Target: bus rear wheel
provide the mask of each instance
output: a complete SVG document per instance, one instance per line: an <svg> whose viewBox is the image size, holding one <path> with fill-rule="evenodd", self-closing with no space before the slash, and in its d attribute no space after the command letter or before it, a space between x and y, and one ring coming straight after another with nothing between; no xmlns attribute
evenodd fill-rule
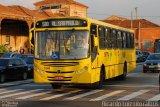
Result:
<svg viewBox="0 0 160 107"><path fill-rule="evenodd" d="M53 89L59 89L63 86L62 85L58 84L52 84L54 83L51 84Z"/></svg>

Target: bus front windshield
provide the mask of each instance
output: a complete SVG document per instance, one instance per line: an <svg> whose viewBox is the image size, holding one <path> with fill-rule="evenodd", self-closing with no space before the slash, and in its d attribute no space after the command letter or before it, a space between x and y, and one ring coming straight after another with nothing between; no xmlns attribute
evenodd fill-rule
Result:
<svg viewBox="0 0 160 107"><path fill-rule="evenodd" d="M89 35L88 31L78 31L72 30L74 31L44 31L36 32L35 43L35 58L42 59L78 59L87 58L89 55Z"/></svg>

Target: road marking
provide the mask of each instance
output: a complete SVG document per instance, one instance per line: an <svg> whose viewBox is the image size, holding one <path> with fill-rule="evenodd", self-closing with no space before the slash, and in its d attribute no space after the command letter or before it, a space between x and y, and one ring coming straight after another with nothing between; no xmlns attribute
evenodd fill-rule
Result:
<svg viewBox="0 0 160 107"><path fill-rule="evenodd" d="M51 91L48 91L44 92L40 92L36 94L27 95L27 96L15 98L18 99L22 99L20 100L27 99L33 97L34 97L46 94L51 93Z"/></svg>
<svg viewBox="0 0 160 107"><path fill-rule="evenodd" d="M33 82L33 79L29 79L25 80L21 81L23 80L20 81L15 81L6 83L0 84L0 86L8 86L13 85L24 84L22 83L26 84L24 83L29 83Z"/></svg>
<svg viewBox="0 0 160 107"><path fill-rule="evenodd" d="M0 94L4 94L14 92L24 90L22 89L16 89L14 90L10 90L2 92L0 92Z"/></svg>
<svg viewBox="0 0 160 107"><path fill-rule="evenodd" d="M126 90L117 90L119 91L115 91L104 95L96 98L94 99L89 100L91 101L97 101L102 100L117 94L124 92Z"/></svg>
<svg viewBox="0 0 160 107"><path fill-rule="evenodd" d="M22 86L33 87L45 87L50 86L50 84L46 85L48 84L44 85L38 84L25 84Z"/></svg>
<svg viewBox="0 0 160 107"><path fill-rule="evenodd" d="M7 98L7 97L11 97L19 95L26 94L37 91L38 90L43 90L41 89L37 89L35 90L26 91L22 92L19 92L7 95L1 96L0 95L0 99Z"/></svg>
<svg viewBox="0 0 160 107"><path fill-rule="evenodd" d="M0 91L6 91L8 89L0 89Z"/></svg>
<svg viewBox="0 0 160 107"><path fill-rule="evenodd" d="M153 74L149 73L128 73L127 76L131 76L132 77L134 76L139 77L143 77L141 76L146 77L158 77L157 73L151 73Z"/></svg>
<svg viewBox="0 0 160 107"><path fill-rule="evenodd" d="M157 95L147 100L148 101L159 101L160 99L160 94Z"/></svg>
<svg viewBox="0 0 160 107"><path fill-rule="evenodd" d="M126 101L134 98L147 92L151 90L140 90L137 92L133 92L135 93L130 94L116 100L125 100Z"/></svg>
<svg viewBox="0 0 160 107"><path fill-rule="evenodd" d="M155 88L159 88L159 87L158 83L156 86L156 84L154 85L131 85L126 84L122 85L104 85L105 87L109 86L116 87L128 87L135 88L133 87L137 88L137 87L141 88L150 87Z"/></svg>
<svg viewBox="0 0 160 107"><path fill-rule="evenodd" d="M40 99L41 100L49 100L60 97L71 94L81 91L82 90L75 90L77 91L73 91L66 93L60 94L48 97Z"/></svg>
<svg viewBox="0 0 160 107"><path fill-rule="evenodd" d="M84 97L89 95L94 94L98 92L103 91L104 90L92 90L94 91L87 92L83 94L78 95L64 99L65 100L73 100Z"/></svg>

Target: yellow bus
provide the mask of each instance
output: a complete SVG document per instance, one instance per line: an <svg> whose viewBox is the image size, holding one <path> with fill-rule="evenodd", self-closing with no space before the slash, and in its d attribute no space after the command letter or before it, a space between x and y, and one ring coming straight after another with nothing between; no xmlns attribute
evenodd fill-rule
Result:
<svg viewBox="0 0 160 107"><path fill-rule="evenodd" d="M88 85L94 88L102 88L105 79L116 77L121 80L125 80L128 72L132 71L136 66L136 60L134 42L134 34L133 30L120 27L99 21L92 19L88 18L70 17L64 17L62 18L51 18L37 21L34 28L30 31L30 40L34 46L34 54L35 58L34 63L34 82L39 83L50 83L53 88L59 88L65 84Z"/></svg>

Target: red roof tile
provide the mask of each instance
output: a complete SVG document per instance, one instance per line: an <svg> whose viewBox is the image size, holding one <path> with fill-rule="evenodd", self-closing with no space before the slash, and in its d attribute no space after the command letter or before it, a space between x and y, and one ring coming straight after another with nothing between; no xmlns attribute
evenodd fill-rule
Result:
<svg viewBox="0 0 160 107"><path fill-rule="evenodd" d="M26 15L31 16L35 14L35 12L29 9L22 6L16 5L12 6L7 6L20 12L21 12Z"/></svg>
<svg viewBox="0 0 160 107"><path fill-rule="evenodd" d="M57 14L59 15L48 12L44 11L40 12L37 10L31 10L22 6L8 6L11 8L23 13L23 14L33 17L41 18L54 17L62 16L61 14Z"/></svg>
<svg viewBox="0 0 160 107"><path fill-rule="evenodd" d="M11 15L20 15L24 16L26 14L21 13L23 12L18 11L6 6L0 4L0 14L2 14L6 15L4 14L8 15L6 14Z"/></svg>
<svg viewBox="0 0 160 107"><path fill-rule="evenodd" d="M138 28L139 27L139 23L140 21L141 28L149 28L156 27L160 27L159 25L151 22L145 19L138 19L136 20L132 20L132 27L134 28ZM104 22L116 25L127 28L131 28L131 20L128 19L124 20L119 19L115 20L115 17L114 19L110 20L112 19L107 20L109 19L101 20Z"/></svg>
<svg viewBox="0 0 160 107"><path fill-rule="evenodd" d="M49 4L58 3L64 3L75 4L83 6L88 8L89 7L85 5L76 1L72 0L44 0L34 3L35 6L41 6Z"/></svg>
<svg viewBox="0 0 160 107"><path fill-rule="evenodd" d="M129 19L122 17L113 15L111 16L104 20L127 20Z"/></svg>

